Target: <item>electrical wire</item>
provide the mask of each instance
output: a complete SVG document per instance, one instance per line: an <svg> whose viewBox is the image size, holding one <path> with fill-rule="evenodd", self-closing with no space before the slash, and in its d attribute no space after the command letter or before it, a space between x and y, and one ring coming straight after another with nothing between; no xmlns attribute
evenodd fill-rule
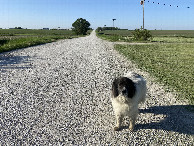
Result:
<svg viewBox="0 0 194 146"><path fill-rule="evenodd" d="M152 1L149 0L146 2L160 5L162 4L158 2ZM165 3L163 4L162 5L166 6L170 6L171 7L175 5L173 5L169 4L171 5L166 5ZM185 8L191 8L189 6ZM176 7L179 8L179 6L174 6ZM145 2L147 1L145 0L143 1Z"/></svg>

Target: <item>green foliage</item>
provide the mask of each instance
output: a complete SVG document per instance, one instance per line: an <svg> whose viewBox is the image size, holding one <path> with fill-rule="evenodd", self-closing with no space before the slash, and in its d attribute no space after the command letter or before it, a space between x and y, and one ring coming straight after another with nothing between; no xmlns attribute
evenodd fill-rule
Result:
<svg viewBox="0 0 194 146"><path fill-rule="evenodd" d="M144 30L140 29L142 30L138 29L134 29L136 30L131 34L133 35L133 39L139 41L146 41L150 39L152 37L151 32L145 29Z"/></svg>
<svg viewBox="0 0 194 146"><path fill-rule="evenodd" d="M73 28L72 30L78 35L86 35L87 31L90 30L89 26L90 28L90 24L86 19L80 18L78 19L72 24Z"/></svg>
<svg viewBox="0 0 194 146"><path fill-rule="evenodd" d="M0 39L0 46L5 44L10 40L7 39Z"/></svg>

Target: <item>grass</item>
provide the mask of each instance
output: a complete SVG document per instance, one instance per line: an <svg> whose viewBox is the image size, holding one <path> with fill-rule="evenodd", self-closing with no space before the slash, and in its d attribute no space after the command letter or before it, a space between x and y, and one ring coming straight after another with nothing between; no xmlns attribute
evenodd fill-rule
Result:
<svg viewBox="0 0 194 146"><path fill-rule="evenodd" d="M3 52L9 51L22 48L38 45L52 42L56 41L60 39L70 39L76 37L81 37L74 34L73 31L69 30L38 30L20 29L1 29L0 32L0 53ZM90 32L89 30L88 35Z"/></svg>
<svg viewBox="0 0 194 146"><path fill-rule="evenodd" d="M152 45L116 45L115 47L117 51L118 51L125 56L136 63L141 69L145 70L150 73L156 77L157 77L158 81L162 83L171 89L175 89L175 91L179 93L179 97L183 99L188 99L190 104L194 104L194 89L193 91L194 83L194 79L193 75L194 71L194 44L156 44Z"/></svg>
<svg viewBox="0 0 194 146"><path fill-rule="evenodd" d="M0 36L16 36L29 35L33 36L32 35L36 36L38 35L42 36L45 35L43 36L48 35L73 35L74 33L70 30L41 30L25 29L0 29Z"/></svg>
<svg viewBox="0 0 194 146"><path fill-rule="evenodd" d="M166 36L171 37L169 36L174 37L190 37L194 38L194 30L151 30L151 32L154 37L157 36L162 36L162 37Z"/></svg>
<svg viewBox="0 0 194 146"><path fill-rule="evenodd" d="M123 30L104 30L106 31L96 32L96 33L99 38L107 40L113 42L118 41L127 42L131 42L132 40L132 34L131 32L133 31Z"/></svg>
<svg viewBox="0 0 194 146"><path fill-rule="evenodd" d="M134 31L131 30L104 30L106 31L102 31L98 33L102 33L107 36L111 35L115 35L126 36L132 36L132 32Z"/></svg>
<svg viewBox="0 0 194 146"><path fill-rule="evenodd" d="M59 39L64 39L69 37L64 37L60 36L62 37L57 36L59 37L53 36L38 36L36 37L24 37L12 39L1 40L0 43L1 43L0 46L0 53L3 52L4 52L17 49L24 48L26 47L38 45L51 42L55 41Z"/></svg>
<svg viewBox="0 0 194 146"><path fill-rule="evenodd" d="M152 42L156 42L171 43L194 43L194 37L188 38L190 37L173 37L170 36L166 37L153 37Z"/></svg>

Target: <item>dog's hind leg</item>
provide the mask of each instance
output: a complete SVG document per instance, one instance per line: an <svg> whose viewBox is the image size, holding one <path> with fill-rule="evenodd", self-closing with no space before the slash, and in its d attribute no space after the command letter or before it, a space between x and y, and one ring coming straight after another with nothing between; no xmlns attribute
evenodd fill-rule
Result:
<svg viewBox="0 0 194 146"><path fill-rule="evenodd" d="M121 129L121 125L123 118L123 116L121 115L116 115L116 127L114 127L114 131L119 131Z"/></svg>

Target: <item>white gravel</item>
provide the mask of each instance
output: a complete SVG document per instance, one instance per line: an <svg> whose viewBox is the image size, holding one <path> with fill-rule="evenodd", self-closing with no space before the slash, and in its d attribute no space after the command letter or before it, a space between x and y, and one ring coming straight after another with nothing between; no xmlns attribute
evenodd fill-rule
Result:
<svg viewBox="0 0 194 146"><path fill-rule="evenodd" d="M60 41L56 42L0 54L0 145L193 145L194 137L194 114L185 109L186 104L176 100L174 95L163 90L163 87L154 82L150 75L137 69L135 65L128 61L113 49L113 43L107 42L97 38L94 31L91 35L86 37ZM110 99L110 94L111 84L114 78L126 73L129 71L135 71L146 77L148 84L148 98L146 102L140 106L140 113L135 128L135 132L130 132L125 126L121 131L117 132L113 131L115 119ZM126 127L128 123L126 119Z"/></svg>

